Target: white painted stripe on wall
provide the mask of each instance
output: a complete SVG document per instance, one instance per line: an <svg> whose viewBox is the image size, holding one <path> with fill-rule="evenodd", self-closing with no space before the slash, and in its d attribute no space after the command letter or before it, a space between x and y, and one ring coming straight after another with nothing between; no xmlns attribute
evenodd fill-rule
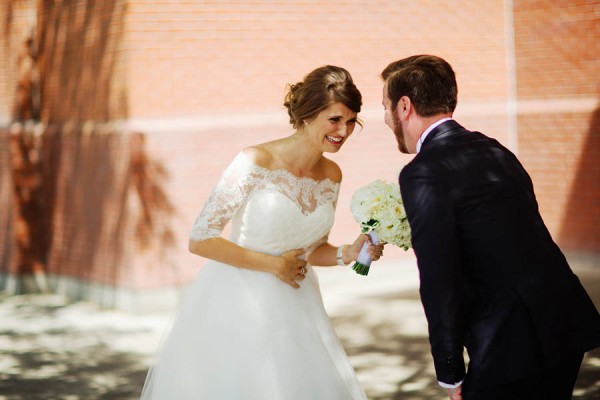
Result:
<svg viewBox="0 0 600 400"><path fill-rule="evenodd" d="M124 122L128 129L149 132L173 131L174 129L187 130L200 130L237 127L244 126L250 127L257 126L290 126L284 110L277 112L251 113L227 115L220 114L190 118L135 118ZM516 115L546 113L577 112L592 112L600 105L599 100L593 97L578 97L576 98L548 99L541 99L522 101L513 101L511 105L507 108L507 100L503 99L483 101L459 102L456 111L457 116L469 117L474 116L488 116L510 115L514 125L513 130L514 140L516 140ZM360 115L366 122L379 120L383 121L383 111L381 107L364 108Z"/></svg>
<svg viewBox="0 0 600 400"><path fill-rule="evenodd" d="M288 118L284 109L280 112L246 113L224 114L219 114L190 118L134 118L126 121L127 127L132 130L149 131L153 132L167 130L172 131L174 128L184 130L198 130L227 128L244 126L248 127L278 125L283 125L288 124Z"/></svg>
<svg viewBox="0 0 600 400"><path fill-rule="evenodd" d="M595 97L579 97L577 98L566 98L544 99L520 100L517 104L517 110L519 115L526 114L557 114L571 112L577 112L582 113L589 112L593 112L600 107L600 99Z"/></svg>
<svg viewBox="0 0 600 400"><path fill-rule="evenodd" d="M171 133L175 130L190 131L240 127L285 126L291 129L286 112L283 110L258 113L215 114L210 116L171 118L134 118L127 120L116 120L109 122L117 129L156 133L167 132ZM521 100L508 107L506 99L502 99L482 101L459 102L455 114L458 118L463 117L496 116L510 115L514 120L514 133L516 137L516 116L531 114L552 114L568 112L585 113L591 113L600 107L600 99L590 96L565 98ZM366 122L373 121L383 121L383 109L379 106L364 108L360 115ZM0 117L0 126L6 128L11 124Z"/></svg>
<svg viewBox="0 0 600 400"><path fill-rule="evenodd" d="M0 114L0 126L4 128L8 127L10 123L11 119L9 115L10 114Z"/></svg>

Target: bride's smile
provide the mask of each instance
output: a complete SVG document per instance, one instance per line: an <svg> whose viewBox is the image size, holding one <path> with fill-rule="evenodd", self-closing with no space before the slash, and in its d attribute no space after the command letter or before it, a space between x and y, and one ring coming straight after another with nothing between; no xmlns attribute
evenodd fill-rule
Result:
<svg viewBox="0 0 600 400"><path fill-rule="evenodd" d="M303 126L299 129L298 133L306 135L307 139L317 147L319 151L326 152L337 152L353 132L357 122L357 114L341 103L336 102L331 104L311 120L305 122Z"/></svg>

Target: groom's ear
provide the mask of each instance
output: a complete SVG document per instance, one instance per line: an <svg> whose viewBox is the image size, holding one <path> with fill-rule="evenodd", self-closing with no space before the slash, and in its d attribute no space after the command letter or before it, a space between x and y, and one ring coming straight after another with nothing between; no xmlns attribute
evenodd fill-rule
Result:
<svg viewBox="0 0 600 400"><path fill-rule="evenodd" d="M407 117L408 115L412 109L412 104L410 100L411 99L406 96L402 96L399 100L396 108L397 116L400 119Z"/></svg>

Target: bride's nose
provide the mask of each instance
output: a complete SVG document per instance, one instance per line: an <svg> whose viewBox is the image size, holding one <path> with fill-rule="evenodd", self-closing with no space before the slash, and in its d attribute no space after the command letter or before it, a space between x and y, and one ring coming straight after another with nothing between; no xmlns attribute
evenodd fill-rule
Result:
<svg viewBox="0 0 600 400"><path fill-rule="evenodd" d="M346 137L348 134L348 128L346 124L342 123L338 129L338 135L342 137Z"/></svg>

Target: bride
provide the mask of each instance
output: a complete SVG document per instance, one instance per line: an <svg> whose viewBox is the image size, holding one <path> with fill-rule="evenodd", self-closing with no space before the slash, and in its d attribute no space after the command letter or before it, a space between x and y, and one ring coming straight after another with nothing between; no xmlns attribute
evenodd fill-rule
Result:
<svg viewBox="0 0 600 400"><path fill-rule="evenodd" d="M338 165L323 156L323 152L336 153L354 130L362 102L361 95L348 72L341 67L323 66L309 73L303 81L289 87L285 102L295 133L288 137L243 149L225 170L197 219L190 235L189 249L192 253L212 260L201 269L182 302L177 319L146 379L141 399L264 400L367 400L323 307L317 279L312 266L346 265L356 258L364 242L369 241L369 252L375 261L381 256L383 246L371 244L367 235L359 235L353 244L336 247L328 243L328 234L334 222L334 213L342 174ZM229 240L220 237L227 222L233 224Z"/></svg>

